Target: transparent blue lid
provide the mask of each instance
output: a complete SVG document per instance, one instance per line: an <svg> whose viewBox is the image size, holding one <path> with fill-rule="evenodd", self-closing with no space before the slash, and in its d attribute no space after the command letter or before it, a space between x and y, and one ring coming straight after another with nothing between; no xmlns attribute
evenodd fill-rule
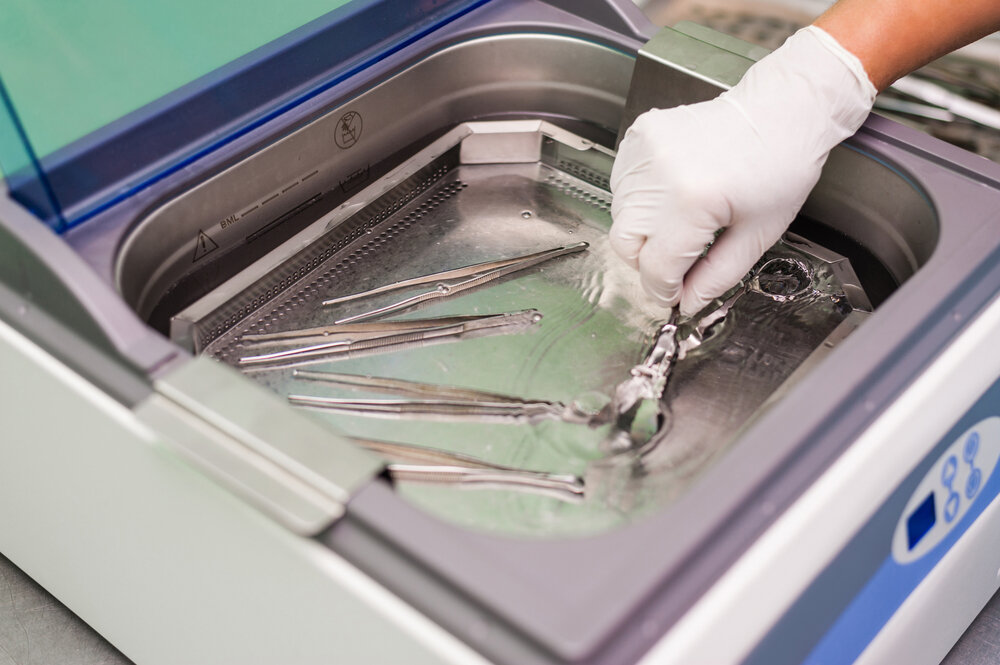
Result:
<svg viewBox="0 0 1000 665"><path fill-rule="evenodd" d="M72 227L162 177L379 60L486 0L298 0L281 4L272 0L103 0L81 3L60 0L7 0L0 4L0 164L12 196L59 231Z"/></svg>

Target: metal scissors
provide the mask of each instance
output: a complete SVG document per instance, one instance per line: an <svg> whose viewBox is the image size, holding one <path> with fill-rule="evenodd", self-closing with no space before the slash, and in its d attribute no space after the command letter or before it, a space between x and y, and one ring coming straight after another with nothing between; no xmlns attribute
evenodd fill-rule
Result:
<svg viewBox="0 0 1000 665"><path fill-rule="evenodd" d="M405 280L373 289L323 301L324 306L334 305L393 291L429 284L435 284L434 288L373 310L339 319L334 324L343 324L372 318L405 309L429 300L451 296L547 261L557 257L582 251L590 246L586 241L515 257L476 264Z"/></svg>

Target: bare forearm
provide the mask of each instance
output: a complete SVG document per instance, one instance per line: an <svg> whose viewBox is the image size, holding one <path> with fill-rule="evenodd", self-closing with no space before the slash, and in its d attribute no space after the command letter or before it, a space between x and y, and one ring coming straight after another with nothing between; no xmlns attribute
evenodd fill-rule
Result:
<svg viewBox="0 0 1000 665"><path fill-rule="evenodd" d="M1000 29L1000 0L840 0L814 23L833 36L838 42L860 59L875 87L882 91L898 78L944 54Z"/></svg>

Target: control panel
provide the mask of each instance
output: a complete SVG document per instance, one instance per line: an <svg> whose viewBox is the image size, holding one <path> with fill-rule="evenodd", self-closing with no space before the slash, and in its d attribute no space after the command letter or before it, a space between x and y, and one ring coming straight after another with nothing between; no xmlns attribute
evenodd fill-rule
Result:
<svg viewBox="0 0 1000 665"><path fill-rule="evenodd" d="M931 467L908 501L894 532L892 547L893 558L900 563L908 563L917 560L941 542L961 520L994 470L1000 457L1000 417L993 416L976 423L950 444Z"/></svg>

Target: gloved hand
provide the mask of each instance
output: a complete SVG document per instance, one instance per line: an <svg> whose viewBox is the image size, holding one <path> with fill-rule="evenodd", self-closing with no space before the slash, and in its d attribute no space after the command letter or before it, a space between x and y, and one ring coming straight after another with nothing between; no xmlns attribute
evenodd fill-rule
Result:
<svg viewBox="0 0 1000 665"><path fill-rule="evenodd" d="M857 130L870 112L876 92L860 61L823 30L810 26L791 36L784 45L751 67L739 84L712 101L642 114L624 135L611 175L613 225L610 240L614 251L639 271L643 289L666 308L680 303L681 314L692 315L739 281L788 227L817 181L830 149ZM725 229L703 258L699 258L720 229Z"/></svg>

